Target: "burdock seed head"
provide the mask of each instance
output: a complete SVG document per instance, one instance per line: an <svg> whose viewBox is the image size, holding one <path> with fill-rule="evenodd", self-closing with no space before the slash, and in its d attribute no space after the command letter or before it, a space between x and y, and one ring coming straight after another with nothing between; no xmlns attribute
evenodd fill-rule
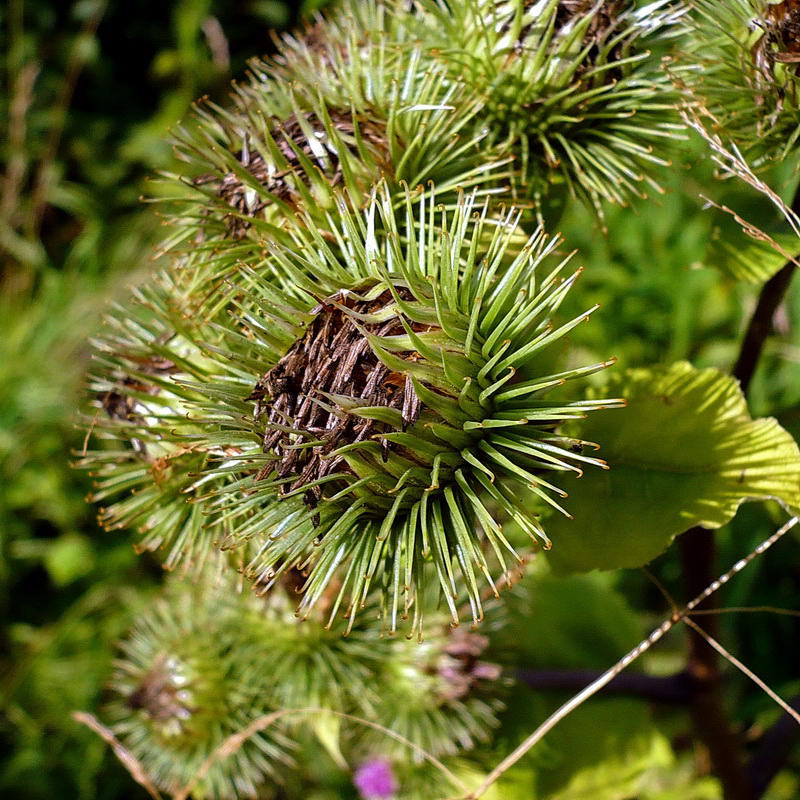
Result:
<svg viewBox="0 0 800 800"><path fill-rule="evenodd" d="M176 153L187 164L180 175L169 175L173 204L171 221L209 249L241 249L243 239L265 245L297 222L297 212L312 216L319 228L336 205L336 194L344 190L354 206L364 206L377 182L384 179L394 195L402 195L401 185L435 183L443 201L454 203L457 188L479 187L482 193L502 192L508 183L510 154L500 154L486 143L487 132L480 124L481 103L451 76L446 66L430 59L419 42L401 43L390 40L386 30L325 30L332 39L330 59L320 57L319 43L291 38L293 46L275 60L253 60L248 80L236 86L231 109L223 109L207 101L197 104L195 116L175 132Z"/></svg>
<svg viewBox="0 0 800 800"><path fill-rule="evenodd" d="M444 5L432 1L420 3L431 16L425 39L452 68L453 75L481 100L488 143L515 156L513 186L518 201L538 202L549 193L563 191L590 201L599 210L601 200L621 203L659 189L655 175L659 166L667 163L667 142L677 135L677 119L672 116L672 87L658 60L648 48L656 46L660 36L671 35L685 9L661 0L639 7L625 0L603 3L592 0L472 0Z"/></svg>
<svg viewBox="0 0 800 800"><path fill-rule="evenodd" d="M258 270L243 268L235 287L236 307L213 379L190 387L205 397L197 423L210 432L205 447L217 449L227 436L241 451L212 459L205 476L233 481L208 496L206 508L226 533L221 546L236 548L247 542L254 552L244 570L266 592L293 569L303 574L299 613L305 617L324 597L332 619L342 613L352 621L373 587L380 594L385 627L392 631L408 616L420 630L425 590L435 585L457 624L457 596L466 594L474 622L482 619L482 582L493 586L493 565L505 570L520 558L502 530L503 521L512 521L545 547L550 544L533 508L540 501L561 510L557 497L564 495L550 480L560 470L580 471L580 463L602 464L581 454L580 444L559 434L561 423L618 402L547 400L546 392L604 367L610 362L557 372L541 370L542 353L591 313L558 326L554 315L578 273L561 278L567 260L541 275L558 242L537 231L518 252L513 246L518 214L509 211L496 218L473 197L463 197L451 214L437 207L433 193L408 194L398 210L384 186L363 213L339 207L339 221L323 234L311 223L298 227L293 247L276 247Z"/></svg>
<svg viewBox="0 0 800 800"><path fill-rule="evenodd" d="M694 98L713 118L715 126L724 137L733 141L754 166L785 157L796 148L800 126L800 106L798 94L800 55L800 4L795 0L772 2L765 0L733 0L723 3L697 0L687 41L688 56L695 68L685 71L685 81Z"/></svg>
<svg viewBox="0 0 800 800"><path fill-rule="evenodd" d="M161 790L172 796L196 779L195 793L224 800L256 796L290 764L293 744L278 725L252 735L239 748L234 759L217 759L200 779L198 769L226 739L253 720L253 709L266 706L272 682L260 659L263 651L254 645L241 621L247 605L229 584L214 586L215 577L207 574L207 587L173 583L164 595L140 617L122 647L111 682L111 698L104 712L115 734L134 757L144 763L151 781Z"/></svg>
<svg viewBox="0 0 800 800"><path fill-rule="evenodd" d="M793 65L788 67L789 71L796 75L800 58L800 2L796 0L784 0L769 4L763 9L763 18L756 22L763 28L765 35L759 39L755 49L756 63L774 74L776 64Z"/></svg>

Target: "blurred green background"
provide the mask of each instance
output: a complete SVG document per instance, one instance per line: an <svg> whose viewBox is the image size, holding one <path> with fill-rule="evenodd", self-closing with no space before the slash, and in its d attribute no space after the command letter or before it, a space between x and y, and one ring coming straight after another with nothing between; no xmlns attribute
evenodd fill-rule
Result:
<svg viewBox="0 0 800 800"><path fill-rule="evenodd" d="M0 99L0 391L0 795L17 798L129 798L143 796L100 739L71 720L70 711L100 707L115 645L162 574L154 557L135 555L128 536L99 532L86 497L88 478L70 469L72 454L81 448L83 435L75 426L90 339L110 301L153 268L152 246L159 233L159 216L139 198L149 194L148 176L171 163L167 132L202 94L224 101L230 80L244 71L247 58L272 50L271 31L289 28L320 3L273 0L76 0L9 0L0 6L0 51L4 53ZM706 265L706 244L719 225L735 240L735 226L702 209L697 194L713 184L712 171L694 143L664 176L667 194L629 209L608 211L609 235L603 235L583 207L569 207L560 228L588 268L573 298L583 308L599 301L604 307L576 345L618 356L626 366L690 358L696 365L728 369L735 356L737 337L758 290ZM753 386L753 412L776 414L793 433L800 434L800 333L787 320L800 318L800 292L797 282ZM728 615L723 621L727 639L736 642L738 656L787 695L800 690L794 666L800 659L798 619ZM800 580L800 542L785 541L781 558L760 560L727 594L725 604L793 605ZM774 528L777 509L748 506L720 537L722 565L737 559ZM611 578L629 597L642 623L662 618L664 602L638 572ZM776 713L765 696L742 680L734 685L736 709L743 719L773 719ZM742 188L716 188L717 195L758 221L772 214ZM681 593L678 560L670 552L653 567L671 590Z"/></svg>

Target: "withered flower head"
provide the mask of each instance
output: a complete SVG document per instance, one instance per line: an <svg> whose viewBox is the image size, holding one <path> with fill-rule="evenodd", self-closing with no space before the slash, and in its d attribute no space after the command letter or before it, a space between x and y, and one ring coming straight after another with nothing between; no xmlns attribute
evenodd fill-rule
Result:
<svg viewBox="0 0 800 800"><path fill-rule="evenodd" d="M380 337L406 335L400 317L393 316L385 321L359 324L355 315L369 316L393 305L392 291L384 289L373 301L355 300L344 291L312 309L313 319L302 336L282 359L260 379L249 399L256 400L256 416L265 416L266 424L277 423L265 436L263 449L278 454L276 473L279 478L294 476L293 482L280 488L283 493L311 484L309 499L312 503L323 495L319 480L346 467L344 455L330 457L338 446L364 441L387 427L374 418L361 418L344 413L336 406L323 401L332 394L363 402L364 405L394 409L401 414L403 429L419 419L421 404L408 374L390 369L378 357L369 345L368 334ZM324 445L298 449L291 440L298 435L279 423L292 420L292 431L303 431L324 438ZM439 330L438 326L412 323L411 328L417 332ZM409 291L401 286L396 291L406 302L413 298ZM388 458L389 440L382 440L384 456Z"/></svg>
<svg viewBox="0 0 800 800"><path fill-rule="evenodd" d="M603 464L581 454L581 444L559 434L561 422L619 402L546 400L547 391L607 366L608 362L544 375L536 366L545 350L591 313L557 326L553 316L578 273L562 280L563 261L549 274L539 275L557 243L538 232L517 250L514 212L496 220L472 198L462 198L452 214L438 212L432 194L409 195L399 212L384 187L363 215L340 207L341 224L324 235L310 224L298 229L294 246L273 249L268 270L242 271L236 322L225 343L220 368L230 371L194 388L207 397L202 406L211 449L226 438L239 446L248 437L253 444L219 459L218 474L236 477L231 485L209 493L208 506L224 535L222 548L251 547L254 553L244 571L266 592L289 571L304 575L299 613L305 617L324 597L332 620L342 612L352 622L373 587L380 591L384 624L392 632L409 616L414 629L421 630L424 588L434 582L457 624L456 596L466 591L474 622L483 617L480 581L492 583L492 564L506 570L520 558L502 530L503 519L512 521L537 542L550 545L530 503L534 498L561 510L555 496L563 495L549 477L561 470L580 471L579 463ZM327 589L336 581L334 602Z"/></svg>
<svg viewBox="0 0 800 800"><path fill-rule="evenodd" d="M298 743L309 747L308 733L316 733L327 748L341 749L350 763L357 763L370 753L382 752L409 761L409 749L375 729L357 723L351 716L367 718L414 741L430 755L457 755L486 740L497 723L503 684L497 681L499 667L479 659L488 645L485 637L452 629L440 614L434 614L423 644L396 637L383 637L365 620L346 637L296 619L285 594L277 591L262 600L240 586L238 576L218 571L223 559L219 556L195 584L169 578L162 596L139 617L121 647L110 688L110 698L103 713L120 742L141 763L153 785L172 796L187 785L227 738L279 710L325 708L342 713L342 728L317 727L315 714L290 714L243 738L232 757L215 760L195 788L196 795L221 800L269 796L280 781Z"/></svg>

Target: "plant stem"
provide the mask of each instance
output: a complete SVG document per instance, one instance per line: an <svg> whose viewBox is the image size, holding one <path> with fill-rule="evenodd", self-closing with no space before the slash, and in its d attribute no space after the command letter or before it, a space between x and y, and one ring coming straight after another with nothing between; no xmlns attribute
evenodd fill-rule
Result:
<svg viewBox="0 0 800 800"><path fill-rule="evenodd" d="M691 715L697 736L707 750L712 770L721 782L726 800L754 800L744 765L744 757L741 744L732 729L725 706L722 688L722 678L718 665L718 654L698 632L690 628L687 633L689 650L687 670L692 679ZM701 527L695 527L685 532L679 540L679 546L686 596L693 597L714 579L715 548L714 532ZM709 633L716 638L718 625L717 616L709 615ZM715 595L699 607L705 610L718 606Z"/></svg>
<svg viewBox="0 0 800 800"><path fill-rule="evenodd" d="M692 697L692 678L686 671L667 676L655 676L639 673L621 673L603 688L603 693L630 696L666 704L687 704ZM598 678L601 673L591 670L546 670L518 669L514 675L517 679L531 688L539 690L564 690L573 692L583 688Z"/></svg>
<svg viewBox="0 0 800 800"><path fill-rule="evenodd" d="M797 266L792 260L788 262L762 286L756 306L749 322L742 341L737 359L732 370L732 375L739 380L742 391L746 395L761 356L766 339L772 331L775 313L786 295ZM800 215L800 187L797 188L791 204L791 211Z"/></svg>
<svg viewBox="0 0 800 800"><path fill-rule="evenodd" d="M748 324L741 346L740 351L732 371L733 376L739 380L742 391L747 392L762 353L766 339L772 330L774 316L787 291L797 266L790 260L763 285L756 307Z"/></svg>
<svg viewBox="0 0 800 800"><path fill-rule="evenodd" d="M726 800L750 800L758 796L745 769L741 744L731 727L724 703L722 678L718 665L718 654L698 632L688 628L689 653L688 670L693 679L694 695L691 706L694 725L699 737L707 748L713 771L722 783ZM796 268L793 261L789 261L763 285L755 308L747 326L732 373L739 382L743 393L747 393L762 354L766 340L772 331L775 314L787 292ZM686 531L678 540L686 593L690 598L715 575L715 533L700 526ZM797 213L800 209L800 190L792 201L792 210ZM715 594L704 610L717 608L720 602ZM715 638L718 625L714 615L708 632Z"/></svg>
<svg viewBox="0 0 800 800"><path fill-rule="evenodd" d="M790 714L784 713L763 736L758 748L752 757L748 766L748 774L755 798L759 798L763 796L773 779L785 764L793 749L800 740L800 728ZM792 699L791 706L800 712L800 694Z"/></svg>

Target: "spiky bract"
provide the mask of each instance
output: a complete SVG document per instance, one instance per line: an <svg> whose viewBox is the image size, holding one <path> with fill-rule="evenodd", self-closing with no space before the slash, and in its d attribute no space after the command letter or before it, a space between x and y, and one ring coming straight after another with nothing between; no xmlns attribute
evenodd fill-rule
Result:
<svg viewBox="0 0 800 800"><path fill-rule="evenodd" d="M688 40L689 56L694 67L682 74L691 94L713 118L714 126L737 145L751 162L757 165L774 159L782 160L796 148L800 130L800 4L795 0L772 2L765 0L731 0L722 4L711 0L696 0L692 20L691 35Z"/></svg>
<svg viewBox="0 0 800 800"><path fill-rule="evenodd" d="M343 611L351 620L375 584L381 586L385 624L392 632L412 612L416 630L423 624L420 598L432 572L455 624L459 618L455 599L463 587L468 593L473 621L482 619L481 575L492 585L490 561L514 565L519 557L502 533L501 519L512 518L531 536L550 545L530 506L534 496L558 508L558 489L544 476L560 470L579 471L578 462L602 463L580 454L580 445L557 434L558 424L617 401L585 403L543 399L548 390L605 367L608 362L547 375L535 366L544 352L591 312L555 328L553 316L578 273L562 281L566 259L548 274L538 274L557 243L536 232L515 256L509 256L519 214L511 212L496 220L471 197L462 199L451 215L438 208L432 194L409 195L399 214L388 191L381 191L363 215L341 206L327 226L332 242L311 224L297 228L294 247L275 247L258 271L243 268L231 292L238 312L213 382L185 384L208 398L196 423L214 434L194 441L201 449L250 438L252 444L206 470L208 479L230 475L236 479L210 496L206 507L230 532L222 547L236 547L251 539L256 552L245 571L266 590L294 567L308 574L299 611L306 616L334 579L338 584L330 618ZM330 341L330 363L304 376L274 371L286 352L325 309L332 309L359 333L361 343L344 359ZM336 469L285 474L286 453L301 449L334 464ZM320 410L322 425L276 402L287 380L287 393ZM342 439L340 419L359 421ZM417 413L406 415L406 395L415 397ZM375 331L394 319L391 335ZM368 367L372 381L353 377ZM338 384L325 370L341 370Z"/></svg>
<svg viewBox="0 0 800 800"><path fill-rule="evenodd" d="M393 639L391 656L383 665L382 689L376 716L386 727L418 745L428 753L439 755L453 755L470 750L479 743L488 741L498 722L497 714L501 709L501 670L498 665L481 659L490 641L484 636L451 626L442 618L427 625L428 636L420 645L403 639ZM364 739L362 748L406 758L410 756L406 747L395 741L388 740L377 731L371 731Z"/></svg>
<svg viewBox="0 0 800 800"><path fill-rule="evenodd" d="M431 16L428 38L454 74L483 104L481 119L489 131L488 141L503 153L512 152L516 158L514 190L519 199L537 200L559 185L597 205L601 199L621 203L659 185L650 173L665 161L669 138L675 137L678 127L671 115L671 87L664 72L642 45L642 37L669 34L683 12L660 0L639 8L627 0L604 3L578 0L476 0L448 4L427 0L421 3Z"/></svg>
<svg viewBox="0 0 800 800"><path fill-rule="evenodd" d="M175 794L193 780L201 764L231 735L240 731L262 713L272 678L262 667L263 649L256 646L241 624L243 600L227 585L215 587L213 575L207 575L207 586L176 586L141 618L123 646L123 657L118 661L112 681L114 697L107 710L116 735L135 757L143 762L152 781L162 790ZM251 737L229 757L216 762L197 786L197 791L214 800L256 796L265 781L274 781L282 768L290 763L291 741L275 726Z"/></svg>

